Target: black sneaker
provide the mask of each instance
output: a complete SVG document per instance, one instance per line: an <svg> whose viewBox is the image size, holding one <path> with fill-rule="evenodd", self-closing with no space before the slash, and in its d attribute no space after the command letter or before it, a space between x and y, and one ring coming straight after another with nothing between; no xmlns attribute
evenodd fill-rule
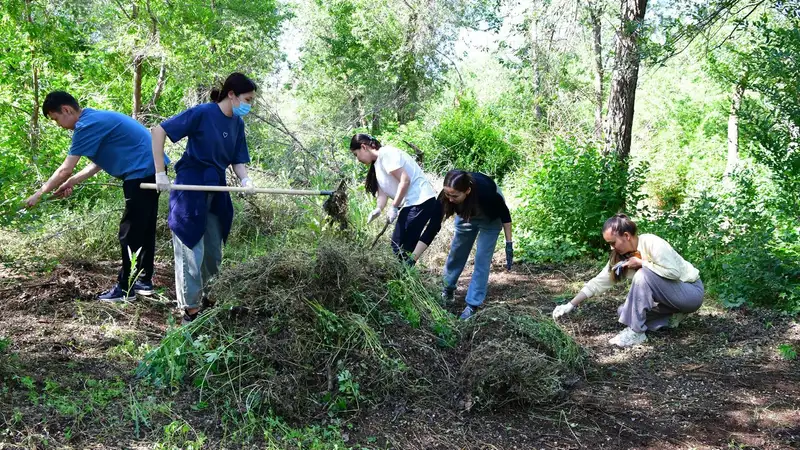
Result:
<svg viewBox="0 0 800 450"><path fill-rule="evenodd" d="M203 296L202 298L200 311L203 311L214 308L215 304L215 302L211 302L207 296Z"/></svg>
<svg viewBox="0 0 800 450"><path fill-rule="evenodd" d="M133 284L132 289L135 293L139 295L148 296L153 295L154 291L153 285L151 281L138 280Z"/></svg>
<svg viewBox="0 0 800 450"><path fill-rule="evenodd" d="M121 289L118 284L109 290L98 296L98 300L104 302L117 302L128 301L130 298L127 292Z"/></svg>
<svg viewBox="0 0 800 450"><path fill-rule="evenodd" d="M181 321L181 325L184 326L188 325L195 320L198 316L200 312L200 310L199 310L194 313L188 313L188 311L184 310L184 313Z"/></svg>

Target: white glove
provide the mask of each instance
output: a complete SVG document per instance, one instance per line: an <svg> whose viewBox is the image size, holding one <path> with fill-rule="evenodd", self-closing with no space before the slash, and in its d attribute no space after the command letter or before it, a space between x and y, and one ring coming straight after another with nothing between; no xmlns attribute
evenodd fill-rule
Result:
<svg viewBox="0 0 800 450"><path fill-rule="evenodd" d="M391 224L392 223L397 219L399 213L399 209L395 206L391 206L391 207L387 213L386 218L387 223Z"/></svg>
<svg viewBox="0 0 800 450"><path fill-rule="evenodd" d="M552 316L554 320L569 313L575 309L575 306L571 302L565 303L567 304L556 306L553 311Z"/></svg>
<svg viewBox="0 0 800 450"><path fill-rule="evenodd" d="M155 173L157 191L162 192L169 191L171 183L170 180L165 171Z"/></svg>
<svg viewBox="0 0 800 450"><path fill-rule="evenodd" d="M242 179L241 180L241 186L248 189L248 191L244 193L250 195L255 194L255 186L251 179L252 178L246 177Z"/></svg>
<svg viewBox="0 0 800 450"><path fill-rule="evenodd" d="M368 216L368 223L370 223L381 214L381 209L379 208L375 208Z"/></svg>

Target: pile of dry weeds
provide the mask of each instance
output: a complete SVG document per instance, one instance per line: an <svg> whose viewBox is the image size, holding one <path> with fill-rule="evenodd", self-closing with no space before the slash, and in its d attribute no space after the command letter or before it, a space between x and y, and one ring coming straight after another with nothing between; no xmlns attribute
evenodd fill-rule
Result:
<svg viewBox="0 0 800 450"><path fill-rule="evenodd" d="M209 293L218 306L188 326L172 331L139 367L140 374L149 376L159 384L176 386L190 381L201 389L203 397L234 403L237 410L246 412L269 409L286 418L305 420L331 412L357 411L363 403L400 390L411 375L392 342L396 335L388 335L387 329L413 335L411 341L430 346L436 339L433 329L447 332L456 322L434 302L435 287L426 288L420 281L418 275L403 268L390 253L370 253L363 247L327 239L311 250L284 249L224 270ZM416 327L409 324L408 311L413 311ZM247 315L229 313L234 305L236 311L247 310Z"/></svg>
<svg viewBox="0 0 800 450"><path fill-rule="evenodd" d="M495 407L514 402L535 405L550 402L564 395L566 386L574 382L581 373L584 357L581 348L548 317L531 307L502 305L484 310L467 323L464 334L470 338L464 345L468 346L469 353L462 367L463 382L471 396L471 403L481 407Z"/></svg>
<svg viewBox="0 0 800 450"><path fill-rule="evenodd" d="M211 297L219 305L187 327L173 329L141 364L138 372L163 385L176 387L190 383L199 388L202 401L227 405L244 414L270 411L291 420L307 421L333 414L358 412L367 404L376 405L388 398L403 398L410 402L431 395L449 398L462 386L467 386L475 404L487 406L516 401L532 404L550 401L562 393L564 382L575 374L583 358L577 345L548 319L527 308L492 308L478 314L473 321L460 324L437 304L438 287L433 279L423 283L418 272L404 268L391 253L371 252L364 247L330 237L307 249L287 248L224 270L212 288ZM461 364L463 355L467 355L460 372L440 369L441 364ZM231 306L249 311L246 315L231 315Z"/></svg>

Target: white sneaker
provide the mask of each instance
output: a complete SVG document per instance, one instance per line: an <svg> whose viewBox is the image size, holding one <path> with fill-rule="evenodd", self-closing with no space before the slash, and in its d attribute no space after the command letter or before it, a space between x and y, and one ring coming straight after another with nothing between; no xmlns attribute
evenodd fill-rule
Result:
<svg viewBox="0 0 800 450"><path fill-rule="evenodd" d="M611 339L609 341L610 344L623 348L629 347L641 344L647 341L647 338L644 332L638 333L634 331L628 327Z"/></svg>

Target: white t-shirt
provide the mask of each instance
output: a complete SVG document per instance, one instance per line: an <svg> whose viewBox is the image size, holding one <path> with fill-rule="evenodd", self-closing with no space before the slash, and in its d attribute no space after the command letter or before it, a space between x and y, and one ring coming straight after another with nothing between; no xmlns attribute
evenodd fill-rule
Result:
<svg viewBox="0 0 800 450"><path fill-rule="evenodd" d="M378 158L375 162L376 176L379 187L389 198L395 199L399 186L399 180L390 173L399 168L404 169L410 180L410 184L402 206L415 206L423 203L436 195L433 187L418 164L406 153L396 148L389 146L382 146L379 150Z"/></svg>

